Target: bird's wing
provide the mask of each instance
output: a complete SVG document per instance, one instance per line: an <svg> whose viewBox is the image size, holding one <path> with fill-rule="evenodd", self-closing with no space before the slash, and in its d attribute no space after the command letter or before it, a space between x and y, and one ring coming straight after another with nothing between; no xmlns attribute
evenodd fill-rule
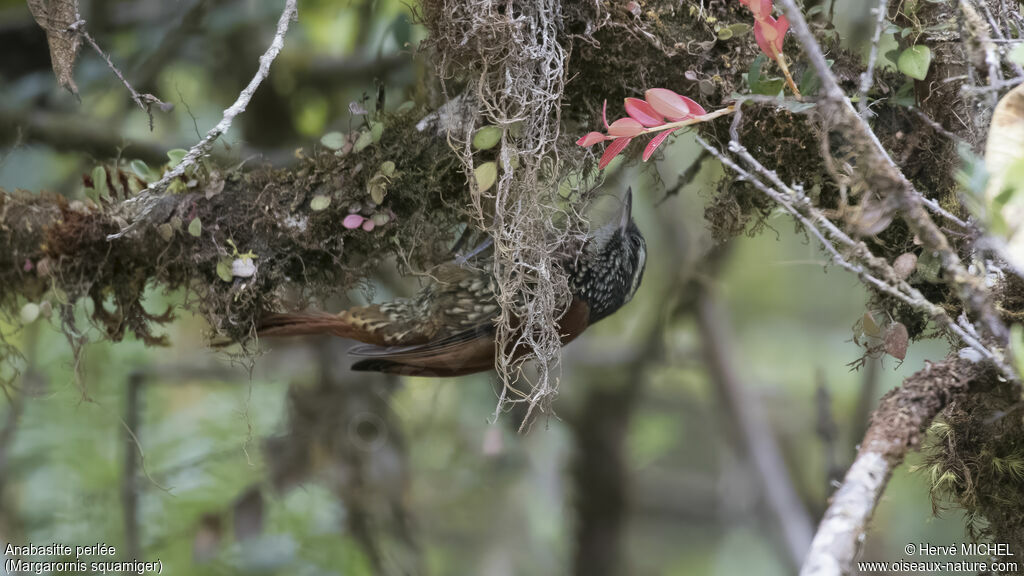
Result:
<svg viewBox="0 0 1024 576"><path fill-rule="evenodd" d="M351 355L366 358L352 365L353 370L385 372L406 375L443 377L463 375L493 369L495 360L495 327L490 321L444 338L421 344L406 346L380 346L364 345L353 347L350 351ZM569 309L558 322L563 344L568 343L586 329L589 312L588 306L581 300L575 298ZM521 347L515 351L514 356L519 356L527 351Z"/></svg>
<svg viewBox="0 0 1024 576"><path fill-rule="evenodd" d="M352 355L367 358L354 364L351 368L358 371L374 371L423 376L454 376L484 371L494 367L494 326L488 323L447 337L423 344L408 346L384 346L362 345L354 347L348 352Z"/></svg>
<svg viewBox="0 0 1024 576"><path fill-rule="evenodd" d="M472 329L466 330L450 336L422 344L405 346L380 346L365 344L353 346L349 351L349 355L364 357L388 358L398 360L421 358L435 354L442 353L464 345L469 342L481 338L493 337L494 331L493 325L482 325Z"/></svg>

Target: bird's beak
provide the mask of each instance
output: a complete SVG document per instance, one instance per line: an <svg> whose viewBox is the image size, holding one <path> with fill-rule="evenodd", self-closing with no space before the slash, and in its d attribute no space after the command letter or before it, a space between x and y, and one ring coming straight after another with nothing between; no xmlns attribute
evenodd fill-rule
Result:
<svg viewBox="0 0 1024 576"><path fill-rule="evenodd" d="M621 213L620 230L623 231L627 230L631 220L632 198L631 186L627 191L623 199Z"/></svg>

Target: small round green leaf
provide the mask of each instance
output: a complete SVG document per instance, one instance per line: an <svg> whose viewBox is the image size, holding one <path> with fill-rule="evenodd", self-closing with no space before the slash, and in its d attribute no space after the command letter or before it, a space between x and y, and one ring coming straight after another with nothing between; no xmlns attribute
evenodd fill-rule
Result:
<svg viewBox="0 0 1024 576"><path fill-rule="evenodd" d="M386 161L381 164L379 171L380 173L390 178L394 175L396 167L395 163L392 161Z"/></svg>
<svg viewBox="0 0 1024 576"><path fill-rule="evenodd" d="M191 236L196 237L200 236L202 232L202 224L200 218L196 217L191 220L188 226L188 232Z"/></svg>
<svg viewBox="0 0 1024 576"><path fill-rule="evenodd" d="M1009 352L1010 358L1019 373L1024 367L1024 326L1015 323L1010 329Z"/></svg>
<svg viewBox="0 0 1024 576"><path fill-rule="evenodd" d="M310 208L314 211L322 211L329 207L331 203L331 197L324 195L317 195L313 197L310 203Z"/></svg>
<svg viewBox="0 0 1024 576"><path fill-rule="evenodd" d="M103 198L109 200L110 198L106 169L102 166L96 166L91 173L93 184L97 197Z"/></svg>
<svg viewBox="0 0 1024 576"><path fill-rule="evenodd" d="M373 137L370 131L363 130L360 134L355 143L353 149L356 153L364 149L368 146L373 143Z"/></svg>
<svg viewBox="0 0 1024 576"><path fill-rule="evenodd" d="M217 274L220 279L226 282L230 282L233 280L232 267L232 259L223 259L218 262L216 269Z"/></svg>
<svg viewBox="0 0 1024 576"><path fill-rule="evenodd" d="M897 65L900 71L907 76L919 80L924 80L927 75L930 65L932 56L930 48L924 45L916 45L908 48L900 54L897 61Z"/></svg>
<svg viewBox="0 0 1024 576"><path fill-rule="evenodd" d="M500 142L503 130L500 126L485 126L476 132L473 138L472 143L473 148L480 150L487 150L492 148Z"/></svg>
<svg viewBox="0 0 1024 576"><path fill-rule="evenodd" d="M148 183L158 180L160 176L143 161L139 159L135 159L130 162L129 167L139 178Z"/></svg>
<svg viewBox="0 0 1024 576"><path fill-rule="evenodd" d="M736 23L729 26L728 29L732 32L733 36L737 36L745 34L751 30L751 25L744 23Z"/></svg>
<svg viewBox="0 0 1024 576"><path fill-rule="evenodd" d="M167 154L169 161L168 165L172 168L180 164L188 152L187 150L178 148L179 149L173 149L168 151Z"/></svg>
<svg viewBox="0 0 1024 576"><path fill-rule="evenodd" d="M383 123L379 122L373 122L371 125L371 130L372 142L376 144L381 140L383 134L384 128Z"/></svg>
<svg viewBox="0 0 1024 576"><path fill-rule="evenodd" d="M487 162L476 167L474 171L478 192L484 192L491 188L495 183L497 179L497 166L495 162Z"/></svg>
<svg viewBox="0 0 1024 576"><path fill-rule="evenodd" d="M343 133L336 131L332 131L323 135L320 140L321 144L332 150L339 150L344 146L346 139L345 135Z"/></svg>
<svg viewBox="0 0 1024 576"><path fill-rule="evenodd" d="M375 179L370 182L368 188L372 201L379 206L383 201L387 192L386 184L384 181Z"/></svg>
<svg viewBox="0 0 1024 576"><path fill-rule="evenodd" d="M21 322L24 324L29 324L35 321L38 317L40 313L39 305L32 303L27 303L21 308L20 315Z"/></svg>
<svg viewBox="0 0 1024 576"><path fill-rule="evenodd" d="M66 292L62 289L58 287L53 287L51 290L52 295L57 302L61 304L66 305L70 303L69 298Z"/></svg>

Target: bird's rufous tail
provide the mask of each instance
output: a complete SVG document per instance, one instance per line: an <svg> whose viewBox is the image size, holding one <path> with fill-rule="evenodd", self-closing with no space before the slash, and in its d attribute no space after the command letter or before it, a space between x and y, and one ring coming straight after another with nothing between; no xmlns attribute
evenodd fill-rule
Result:
<svg viewBox="0 0 1024 576"><path fill-rule="evenodd" d="M343 313L338 315L321 312L304 312L300 313L269 313L261 316L256 334L260 337L297 336L330 334L344 338L353 338L357 330L352 325L347 314Z"/></svg>

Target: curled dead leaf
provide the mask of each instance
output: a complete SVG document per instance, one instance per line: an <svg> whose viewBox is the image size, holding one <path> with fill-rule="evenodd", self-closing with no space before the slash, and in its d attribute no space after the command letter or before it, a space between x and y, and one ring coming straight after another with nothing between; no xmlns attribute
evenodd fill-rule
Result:
<svg viewBox="0 0 1024 576"><path fill-rule="evenodd" d="M862 332L868 336L877 338L881 336L881 332L880 328L874 319L872 314L869 312L865 312L862 319Z"/></svg>
<svg viewBox="0 0 1024 576"><path fill-rule="evenodd" d="M901 361L905 359L909 341L909 336L906 326L899 322L895 322L887 328L884 343L884 348L886 353Z"/></svg>

